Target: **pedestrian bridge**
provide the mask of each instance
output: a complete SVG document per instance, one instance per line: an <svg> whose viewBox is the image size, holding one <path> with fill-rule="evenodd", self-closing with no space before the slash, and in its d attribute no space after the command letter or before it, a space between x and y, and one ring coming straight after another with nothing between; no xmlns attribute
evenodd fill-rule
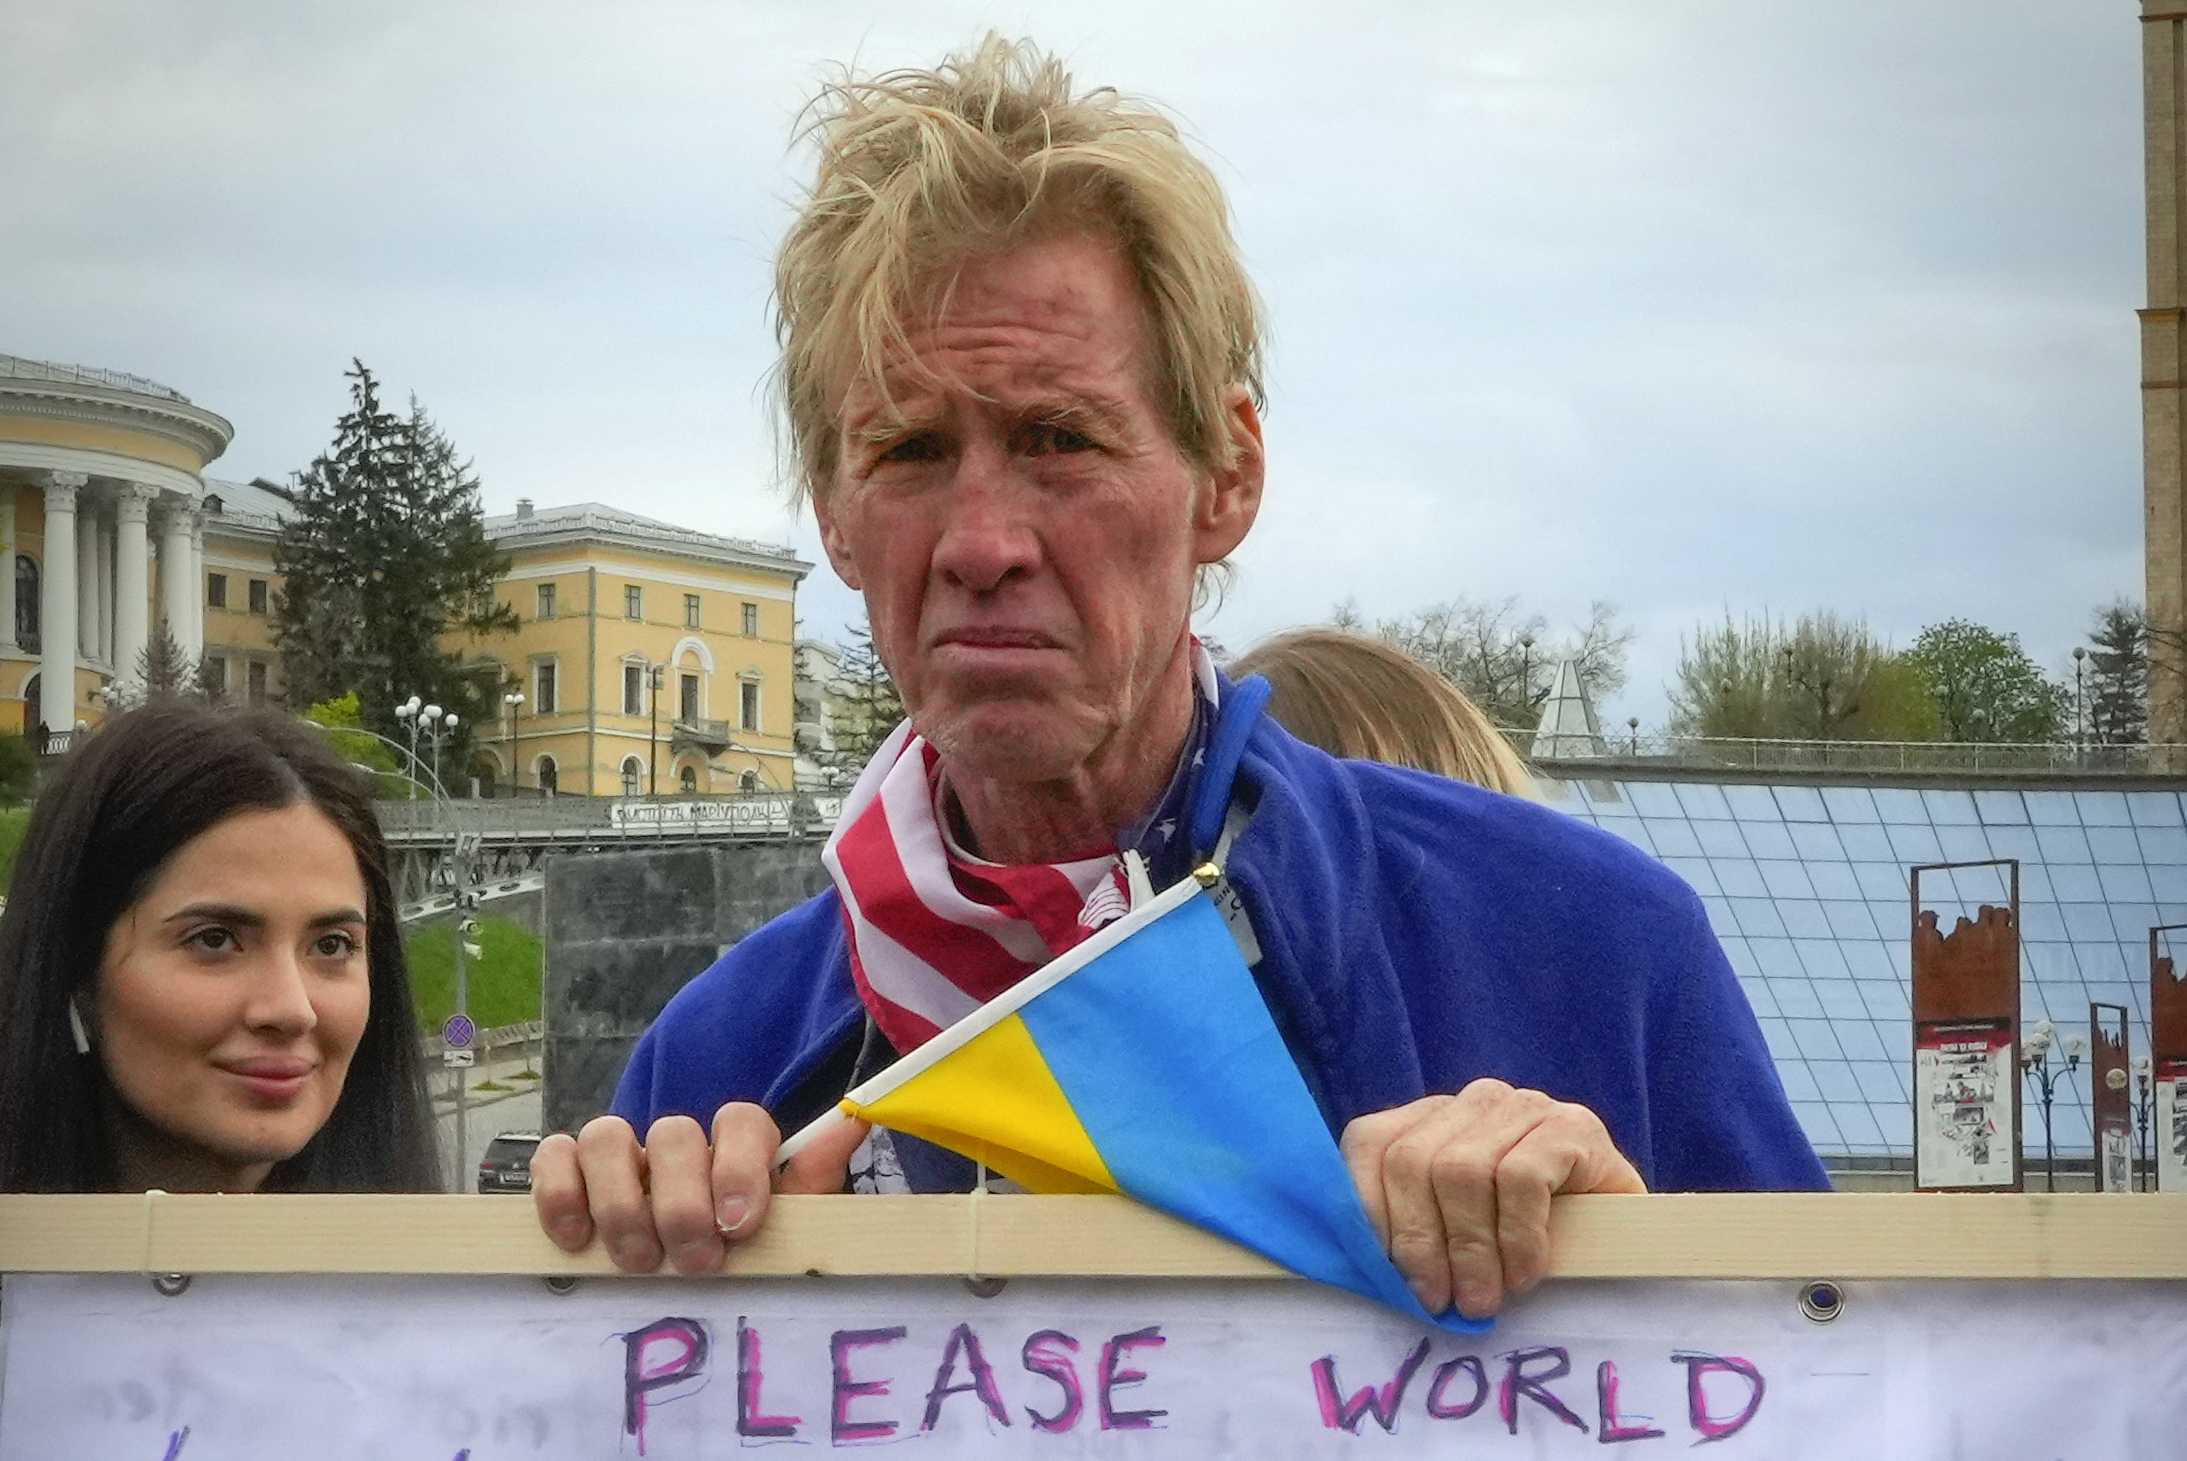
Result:
<svg viewBox="0 0 2187 1461"><path fill-rule="evenodd" d="M518 883L536 891L544 857L553 852L747 840L780 841L822 838L832 830L842 805L841 793L769 792L712 797L610 798L567 796L486 799L417 798L379 801L375 806L390 849L396 896L407 907L447 898L459 886L482 890Z"/></svg>

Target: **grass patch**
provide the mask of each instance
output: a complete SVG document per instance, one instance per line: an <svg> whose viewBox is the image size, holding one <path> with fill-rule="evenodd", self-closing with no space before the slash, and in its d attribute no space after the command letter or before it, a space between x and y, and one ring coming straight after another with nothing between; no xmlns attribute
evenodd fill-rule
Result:
<svg viewBox="0 0 2187 1461"><path fill-rule="evenodd" d="M0 891L4 891L11 883L14 870L30 817L30 808L26 806L0 806Z"/></svg>
<svg viewBox="0 0 2187 1461"><path fill-rule="evenodd" d="M476 1082L469 1088L473 1092L488 1092L495 1093L512 1091L514 1087L498 1082L490 1080Z"/></svg>
<svg viewBox="0 0 2187 1461"><path fill-rule="evenodd" d="M481 1029L541 1018L543 950L542 941L519 923L483 914L475 941L482 949L481 957L467 961L468 1013ZM453 920L445 916L413 930L405 943L421 1031L436 1032L455 1007Z"/></svg>

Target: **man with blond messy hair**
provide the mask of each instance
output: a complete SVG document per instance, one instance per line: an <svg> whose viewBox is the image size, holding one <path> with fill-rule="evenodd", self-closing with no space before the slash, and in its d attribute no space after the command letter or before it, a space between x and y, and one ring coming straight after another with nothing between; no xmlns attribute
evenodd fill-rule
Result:
<svg viewBox="0 0 2187 1461"><path fill-rule="evenodd" d="M609 1115L542 1144L533 1167L542 1224L572 1251L599 1236L622 1268L707 1272L762 1223L770 1191L844 1191L860 1132L809 1147L770 1181L779 1135L831 1106L849 1086L1023 977L1225 843L1241 947L1392 1255L1427 1307L1485 1314L1541 1276L1555 1193L1825 1186L1737 985L1690 889L1623 842L1531 803L1396 768L1336 760L1290 737L1220 676L1189 630L1197 578L1225 561L1254 524L1263 488L1260 321L1218 184L1160 113L1106 89L1078 94L1056 60L992 37L936 68L832 85L817 108L818 179L777 260L780 378L798 494L810 498L831 565L865 596L877 645L910 714L861 775L823 854L835 888L750 935L677 995L635 1050ZM855 1151L859 1189L966 1190L971 1166L924 1144L871 1132Z"/></svg>

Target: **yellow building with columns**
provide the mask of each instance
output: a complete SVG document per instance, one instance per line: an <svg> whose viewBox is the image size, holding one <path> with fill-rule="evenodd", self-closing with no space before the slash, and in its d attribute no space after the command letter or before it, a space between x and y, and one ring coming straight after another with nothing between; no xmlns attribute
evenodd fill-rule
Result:
<svg viewBox="0 0 2187 1461"><path fill-rule="evenodd" d="M788 790L793 786L795 591L813 565L782 547L702 533L594 502L541 510L522 500L515 513L486 519L487 534L512 561L498 596L519 618L519 630L466 643L465 661L499 675L521 702L507 702L497 727L478 727L470 773L481 787L610 796Z"/></svg>
<svg viewBox="0 0 2187 1461"><path fill-rule="evenodd" d="M795 589L812 567L786 548L698 532L597 503L538 510L525 500L513 514L486 518L487 534L512 561L498 594L520 622L514 633L451 637L447 647L500 687L496 723L472 726L472 764L443 774L452 792L635 795L787 790L794 784ZM274 546L292 500L278 484L226 482L203 475L232 439L230 424L160 384L121 373L0 356L0 533L15 571L0 574L0 731L63 732L101 718L109 691L132 679L155 627L163 622L212 688L234 703L280 703L284 687L271 617L280 586ZM69 684L66 706L54 703L44 686Z"/></svg>
<svg viewBox="0 0 2187 1461"><path fill-rule="evenodd" d="M133 678L155 626L164 620L185 656L194 659L203 645L200 582L206 468L233 438L230 423L154 381L110 371L0 355L0 539L7 567L0 574L0 731L63 733L99 718L108 692Z"/></svg>

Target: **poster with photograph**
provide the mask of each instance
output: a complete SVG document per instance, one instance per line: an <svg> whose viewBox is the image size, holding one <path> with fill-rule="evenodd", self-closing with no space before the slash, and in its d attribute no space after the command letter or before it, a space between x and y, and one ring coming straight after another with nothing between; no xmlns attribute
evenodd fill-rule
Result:
<svg viewBox="0 0 2187 1461"><path fill-rule="evenodd" d="M2009 1020L1917 1022L1914 1055L1914 1105L1917 1187L1925 1189L2015 1188L2018 1184L2015 1040Z"/></svg>
<svg viewBox="0 0 2187 1461"><path fill-rule="evenodd" d="M2172 1059L2162 1062L2156 1073L2154 1124L2154 1158L2157 1190L2168 1193L2187 1193L2187 1060Z"/></svg>

